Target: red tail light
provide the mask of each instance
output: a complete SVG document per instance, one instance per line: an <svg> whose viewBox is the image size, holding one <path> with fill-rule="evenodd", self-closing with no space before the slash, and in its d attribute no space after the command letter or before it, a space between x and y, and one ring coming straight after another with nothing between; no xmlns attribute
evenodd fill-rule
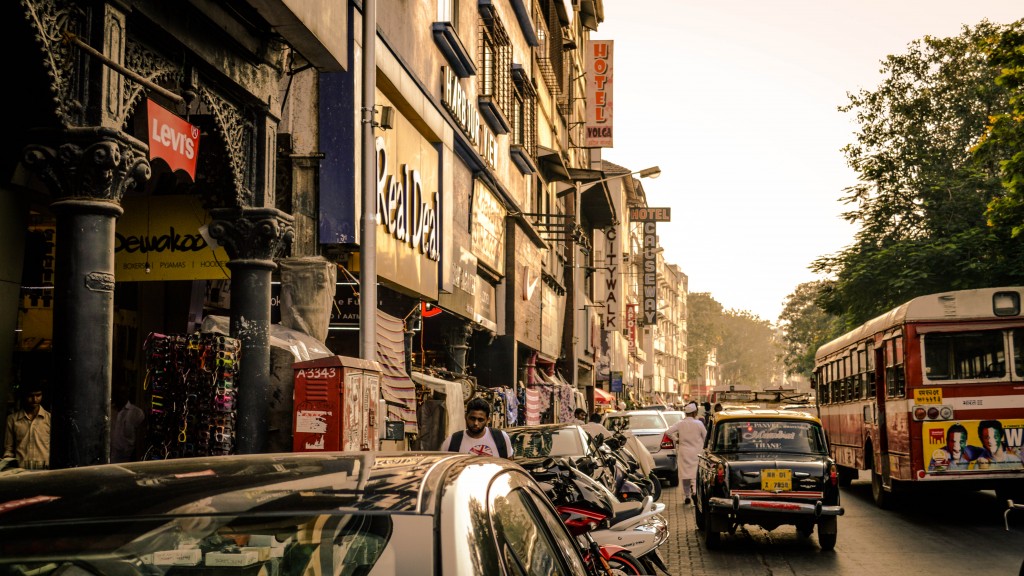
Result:
<svg viewBox="0 0 1024 576"><path fill-rule="evenodd" d="M673 440L666 434L664 434L660 445L660 449L674 449L675 446Z"/></svg>
<svg viewBox="0 0 1024 576"><path fill-rule="evenodd" d="M717 464L715 480L715 484L724 484L725 480L725 468L723 463Z"/></svg>
<svg viewBox="0 0 1024 576"><path fill-rule="evenodd" d="M829 480L833 486L838 486L838 476L837 467L835 464L831 464L829 471Z"/></svg>

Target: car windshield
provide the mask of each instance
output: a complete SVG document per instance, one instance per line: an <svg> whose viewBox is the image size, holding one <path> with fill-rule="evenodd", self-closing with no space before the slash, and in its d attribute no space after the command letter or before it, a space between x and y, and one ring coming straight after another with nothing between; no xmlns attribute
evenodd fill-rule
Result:
<svg viewBox="0 0 1024 576"><path fill-rule="evenodd" d="M668 426L670 426L681 420L684 417L684 413L674 412L663 412L662 415L666 422Z"/></svg>
<svg viewBox="0 0 1024 576"><path fill-rule="evenodd" d="M660 414L652 413L650 414L633 414L613 416L608 417L606 427L612 430L630 429L631 430L656 429L663 429L667 428L664 418Z"/></svg>
<svg viewBox="0 0 1024 576"><path fill-rule="evenodd" d="M95 520L84 519L80 522L6 527L0 533L0 576L92 575L153 576L176 574L218 574L247 567L282 576L300 576L319 569L325 560L335 567L335 575L366 574L380 561L400 552L391 544L403 534L409 537L432 529L430 517L407 515L320 513L298 515L284 511L269 510L265 513L249 513L239 516L192 514Z"/></svg>
<svg viewBox="0 0 1024 576"><path fill-rule="evenodd" d="M712 447L717 452L770 451L809 454L822 454L826 452L824 440L820 426L811 422L775 420L733 420L719 423L715 428Z"/></svg>
<svg viewBox="0 0 1024 576"><path fill-rule="evenodd" d="M585 453L582 438L577 428L571 427L570 428L548 429L530 429L510 430L509 433L515 456L528 458L537 457L580 456Z"/></svg>

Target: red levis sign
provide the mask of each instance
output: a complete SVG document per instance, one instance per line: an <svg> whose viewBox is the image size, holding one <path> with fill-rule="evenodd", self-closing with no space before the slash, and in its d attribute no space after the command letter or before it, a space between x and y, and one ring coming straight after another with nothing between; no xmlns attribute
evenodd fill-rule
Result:
<svg viewBox="0 0 1024 576"><path fill-rule="evenodd" d="M172 171L183 170L189 174L194 180L200 133L198 127L192 125L149 99L147 105L149 121L149 136L150 160L161 158L166 161Z"/></svg>

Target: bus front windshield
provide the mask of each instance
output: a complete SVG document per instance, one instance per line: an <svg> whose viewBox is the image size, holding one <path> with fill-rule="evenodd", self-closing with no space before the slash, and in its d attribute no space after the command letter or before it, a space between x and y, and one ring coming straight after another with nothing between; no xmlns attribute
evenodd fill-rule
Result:
<svg viewBox="0 0 1024 576"><path fill-rule="evenodd" d="M1004 379L1007 374L1006 355L1004 347L1004 336L1002 331L973 331L956 333L930 333L924 335L924 376L931 381L971 380L986 379Z"/></svg>

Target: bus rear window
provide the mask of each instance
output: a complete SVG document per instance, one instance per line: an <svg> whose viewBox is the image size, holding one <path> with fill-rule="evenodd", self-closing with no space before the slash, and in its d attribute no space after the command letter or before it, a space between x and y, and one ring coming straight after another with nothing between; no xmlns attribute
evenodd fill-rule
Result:
<svg viewBox="0 0 1024 576"><path fill-rule="evenodd" d="M1005 378L1007 372L1003 333L998 331L978 331L959 333L933 333L924 335L924 376L930 381L938 381Z"/></svg>

